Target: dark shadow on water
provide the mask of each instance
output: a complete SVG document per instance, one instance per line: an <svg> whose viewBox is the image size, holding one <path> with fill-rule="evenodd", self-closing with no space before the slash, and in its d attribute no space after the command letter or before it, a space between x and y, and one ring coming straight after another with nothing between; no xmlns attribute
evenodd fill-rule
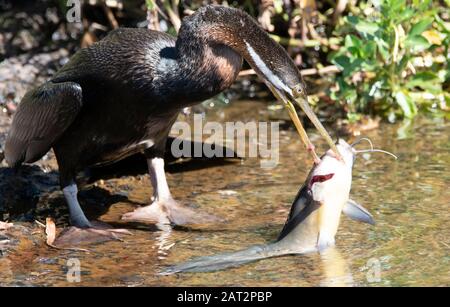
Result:
<svg viewBox="0 0 450 307"><path fill-rule="evenodd" d="M59 189L58 176L57 172L44 173L40 167L35 165L24 165L16 171L9 168L0 168L0 214L2 219L16 219L26 221L32 220L38 204L40 196L44 193L50 193Z"/></svg>
<svg viewBox="0 0 450 307"><path fill-rule="evenodd" d="M175 138L170 136L167 141L165 159L166 167L166 171L170 173L178 173L231 164L241 161L242 158L232 150L226 147L219 147L217 150L223 153L223 157L205 157L205 156L189 158L184 158L180 159L173 156L171 148ZM134 176L147 174L148 170L146 160L144 154L136 154L115 163L108 165L90 168L88 172L89 180L88 182L94 182L100 179L105 179L116 178L124 176ZM190 147L190 152L194 152L195 147L200 146L203 148L204 143L202 143L191 141L185 141L186 146Z"/></svg>
<svg viewBox="0 0 450 307"><path fill-rule="evenodd" d="M60 190L59 181L59 175L58 171L45 172L37 165L23 165L15 171L9 168L0 168L0 220L24 221L31 222L37 219L43 221L48 217L54 217L56 224L68 224L68 212L65 200ZM95 220L107 212L110 206L119 202L129 203L134 206L146 205L130 201L126 195L114 194L98 186L91 185L100 178L104 180L128 176L144 175L148 173L145 157L141 154L136 154L116 163L106 166L91 168L79 177L79 200L82 207L89 219ZM241 159L234 152L227 148L223 147L223 153L231 158L211 158L203 157L180 160L172 156L170 148L174 138L169 138L166 153L166 171L174 173L183 172L235 163ZM149 229L150 225L144 225L137 223L127 223L127 227ZM188 142L192 149L200 144L193 142ZM124 226L123 222L116 225Z"/></svg>
<svg viewBox="0 0 450 307"><path fill-rule="evenodd" d="M68 221L68 212L64 197L60 191L59 183L58 172L54 171L46 173L37 165L23 165L16 171L9 168L0 168L0 212L2 220L26 221L31 222L37 219L43 221L46 217L50 216L54 218L57 224L61 223L65 225ZM88 217L92 219L96 219L105 213L112 204L119 202L129 202L133 205L137 204L130 202L126 196L112 194L105 189L95 186L90 186L80 190L79 195L79 200Z"/></svg>

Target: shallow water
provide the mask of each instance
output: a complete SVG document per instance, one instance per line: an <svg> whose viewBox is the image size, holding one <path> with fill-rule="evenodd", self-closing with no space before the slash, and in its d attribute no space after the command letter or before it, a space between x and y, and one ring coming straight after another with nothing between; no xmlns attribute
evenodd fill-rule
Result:
<svg viewBox="0 0 450 307"><path fill-rule="evenodd" d="M449 206L450 124L442 120L419 119L410 125L407 135L398 133L399 125L382 124L380 129L366 132L364 136L370 137L376 146L395 153L400 158L396 161L381 154L367 154L358 157L354 169L351 197L361 203L375 216L376 226L361 224L342 217L334 248L321 255L317 254L287 256L263 260L223 271L207 273L188 273L165 276L157 275L165 266L195 257L235 250L275 240L288 214L291 203L311 166L312 161L292 128L280 131L280 162L274 169L261 169L258 158L250 158L240 162L219 165L168 174L168 180L175 198L189 204L194 204L198 209L227 219L228 223L204 226L197 229L170 229L157 231L152 227L133 225L132 235L123 242L114 241L88 246L90 253L51 249L44 244L44 231L31 223L17 223L17 228L10 233L15 243L14 247L0 259L0 285L46 285L69 286L73 285L182 286L297 286L358 285L367 286L450 285L450 217ZM108 207L101 210L100 219L111 223L117 222L122 214L150 201L151 191L148 175L96 181L94 188L109 192L109 199L97 198L91 201L108 203ZM207 120L247 121L277 118L278 112L268 111L266 104L237 102L219 111L209 111ZM69 259L78 259L81 267L81 282L72 284L67 278ZM323 151L323 141L311 130L312 141Z"/></svg>

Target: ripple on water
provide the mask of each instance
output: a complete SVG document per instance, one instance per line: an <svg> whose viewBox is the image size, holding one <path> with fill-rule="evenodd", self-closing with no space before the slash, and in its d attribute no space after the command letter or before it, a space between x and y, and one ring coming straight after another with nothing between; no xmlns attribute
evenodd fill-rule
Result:
<svg viewBox="0 0 450 307"><path fill-rule="evenodd" d="M367 132L375 145L399 155L397 162L386 156L375 154L358 157L354 170L354 179L351 196L370 210L377 221L377 226L362 225L343 217L337 237L337 247L324 255L288 256L264 260L224 271L207 273L191 273L168 276L157 275L165 266L199 256L234 250L274 240L283 224L292 201L310 168L311 162L293 129L285 131L280 139L280 163L271 170L261 169L258 159L247 159L242 162L169 174L168 180L177 199L196 204L199 210L211 212L227 219L227 223L195 230L184 228L157 231L152 227L135 227L125 242L111 242L90 246L91 253L55 250L43 245L43 232L35 234L36 242L24 239L15 248L16 252L0 257L0 285L75 285L67 280L69 259L79 259L81 268L81 285L117 285L138 286L143 285L212 286L216 285L237 286L258 286L399 285L450 285L449 262L450 215L449 178L448 167L450 160L449 123L418 119L413 126L413 132L409 138L401 140L395 139L397 126L382 124L379 130ZM151 191L148 176L143 176L141 181L132 176L106 180L97 186L104 191L98 195L88 191L84 196L90 206L100 202L109 205L99 211L102 221L117 222L122 214L150 201ZM222 111L222 119L248 121L260 118L265 109L264 103L232 103ZM320 149L325 143L311 130L312 136ZM373 268L380 268L380 280L373 277ZM209 116L213 121L217 118L212 112ZM113 196L115 200L111 205L109 201ZM45 214L57 214L47 210Z"/></svg>

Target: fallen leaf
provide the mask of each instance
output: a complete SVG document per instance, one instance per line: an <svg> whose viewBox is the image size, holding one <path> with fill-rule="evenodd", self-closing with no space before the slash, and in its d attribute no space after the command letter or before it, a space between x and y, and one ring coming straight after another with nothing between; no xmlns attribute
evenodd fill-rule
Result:
<svg viewBox="0 0 450 307"><path fill-rule="evenodd" d="M45 230L47 238L46 242L48 246L53 246L53 244L56 238L56 226L54 222L51 218L46 218L46 230Z"/></svg>
<svg viewBox="0 0 450 307"><path fill-rule="evenodd" d="M446 36L433 29L432 29L422 33L422 37L423 36L427 39L430 44L441 45L442 41L445 37Z"/></svg>

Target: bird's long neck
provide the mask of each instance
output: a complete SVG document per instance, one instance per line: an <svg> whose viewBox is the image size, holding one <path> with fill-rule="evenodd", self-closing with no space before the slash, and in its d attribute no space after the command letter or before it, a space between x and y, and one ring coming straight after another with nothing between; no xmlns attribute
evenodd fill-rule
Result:
<svg viewBox="0 0 450 307"><path fill-rule="evenodd" d="M218 6L207 6L199 9L194 15L184 18L176 44L176 49L179 68L180 80L190 80L186 90L194 96L205 96L203 97L194 97L202 99L216 94L232 84L241 68L242 56L262 78L273 84L279 83L281 88L285 85L274 72L281 67L286 67L296 69L292 61L283 48L271 39L265 31L247 14L239 10ZM297 72L293 73L286 71L295 77Z"/></svg>

